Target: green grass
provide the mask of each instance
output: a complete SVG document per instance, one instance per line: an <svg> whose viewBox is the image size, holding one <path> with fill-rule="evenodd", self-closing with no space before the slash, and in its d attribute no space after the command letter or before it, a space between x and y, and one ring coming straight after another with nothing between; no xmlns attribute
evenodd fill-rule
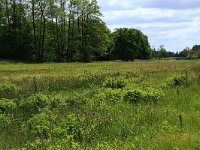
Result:
<svg viewBox="0 0 200 150"><path fill-rule="evenodd" d="M200 145L200 60L162 60L158 61L111 62L77 63L26 64L4 61L0 61L0 149L88 149L126 150L139 149L184 149L199 149Z"/></svg>

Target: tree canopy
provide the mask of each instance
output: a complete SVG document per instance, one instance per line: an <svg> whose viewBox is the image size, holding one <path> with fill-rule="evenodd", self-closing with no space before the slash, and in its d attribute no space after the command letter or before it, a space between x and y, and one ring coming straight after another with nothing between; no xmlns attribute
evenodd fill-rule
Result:
<svg viewBox="0 0 200 150"><path fill-rule="evenodd" d="M140 30L134 29L122 28L118 28L120 29L116 29L116 30L113 34L114 47L113 51L113 55L115 59L127 60L142 59L146 59L150 58L151 53L151 49L149 44L147 36L143 34Z"/></svg>
<svg viewBox="0 0 200 150"><path fill-rule="evenodd" d="M37 62L51 61L55 61L59 62L64 61L88 61L98 59L106 55L110 41L110 31L101 19L102 15L100 9L96 0L65 0L59 1L55 0L27 0L29 1L21 0L22 1L14 0L0 0L0 58L8 59L12 59L33 60Z"/></svg>
<svg viewBox="0 0 200 150"><path fill-rule="evenodd" d="M100 8L96 0L63 0L61 1L53 0L0 0L0 59L12 59L34 61L39 63L52 61L57 62L65 62L78 61L87 62L97 60L119 59L123 60L146 59L150 58L151 51L147 36L137 29L131 29L123 28L117 29L112 34L111 32L102 20L102 15L100 11Z"/></svg>

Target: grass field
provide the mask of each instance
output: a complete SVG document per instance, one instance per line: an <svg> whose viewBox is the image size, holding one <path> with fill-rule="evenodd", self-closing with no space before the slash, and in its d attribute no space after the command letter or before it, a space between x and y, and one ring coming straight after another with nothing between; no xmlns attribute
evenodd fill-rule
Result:
<svg viewBox="0 0 200 150"><path fill-rule="evenodd" d="M190 149L200 149L200 60L166 60L158 61L113 62L77 63L27 64L4 61L0 61L0 149L4 150L9 149L41 149L57 150L74 149L120 150L145 149L162 149L166 150L177 149L183 150Z"/></svg>

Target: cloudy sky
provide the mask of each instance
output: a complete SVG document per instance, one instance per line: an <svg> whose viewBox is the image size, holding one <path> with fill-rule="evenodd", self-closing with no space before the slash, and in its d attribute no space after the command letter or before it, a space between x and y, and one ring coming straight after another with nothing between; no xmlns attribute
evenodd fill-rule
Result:
<svg viewBox="0 0 200 150"><path fill-rule="evenodd" d="M141 30L145 34L149 37L149 41L152 47L157 48L161 45L165 45L166 49L174 52L183 50L187 46L191 47L195 44L200 44L200 0L98 0L102 12L104 16L103 19L106 22L108 27L113 31L115 28L122 27L136 28Z"/></svg>

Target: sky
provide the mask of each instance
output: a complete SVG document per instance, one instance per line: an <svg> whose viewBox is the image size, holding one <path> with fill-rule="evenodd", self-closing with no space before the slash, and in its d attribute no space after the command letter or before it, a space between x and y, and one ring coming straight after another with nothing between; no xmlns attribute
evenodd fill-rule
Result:
<svg viewBox="0 0 200 150"><path fill-rule="evenodd" d="M148 36L149 42L152 47L157 49L160 45L164 45L167 50L177 52L182 50L187 47L191 47L196 44L200 44L200 0L98 0L103 16L103 20L112 31L116 28L124 27L131 28L135 28L141 30L144 34Z"/></svg>

